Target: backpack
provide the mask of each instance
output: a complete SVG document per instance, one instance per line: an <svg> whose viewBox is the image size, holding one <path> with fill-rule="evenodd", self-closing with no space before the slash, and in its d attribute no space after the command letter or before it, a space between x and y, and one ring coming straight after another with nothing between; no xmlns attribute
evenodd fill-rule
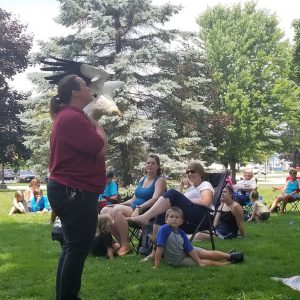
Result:
<svg viewBox="0 0 300 300"><path fill-rule="evenodd" d="M140 237L138 247L138 252L140 255L147 256L152 252L153 247L153 243L150 237L152 235L153 227L153 223L155 222L150 222L148 225L143 228Z"/></svg>

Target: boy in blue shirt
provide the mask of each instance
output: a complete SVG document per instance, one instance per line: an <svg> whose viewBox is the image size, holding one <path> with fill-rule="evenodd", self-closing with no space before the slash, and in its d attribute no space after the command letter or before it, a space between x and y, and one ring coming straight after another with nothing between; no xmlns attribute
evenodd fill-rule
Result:
<svg viewBox="0 0 300 300"><path fill-rule="evenodd" d="M243 253L238 252L234 253L226 253L218 251L210 251L195 247L194 248L183 230L179 229L179 227L183 222L183 213L181 209L175 206L174 206L167 210L165 220L166 224L162 226L159 230L157 238L157 247L155 254L154 269L159 267L162 256L168 264L175 266L185 266L189 265L208 266L222 266L231 263L243 262L244 257Z"/></svg>
<svg viewBox="0 0 300 300"><path fill-rule="evenodd" d="M114 175L113 171L108 171L106 175L106 185L103 194L100 194L99 197L99 210L101 210L104 206L118 203L119 198L118 193L118 186L116 182L112 180L114 176Z"/></svg>

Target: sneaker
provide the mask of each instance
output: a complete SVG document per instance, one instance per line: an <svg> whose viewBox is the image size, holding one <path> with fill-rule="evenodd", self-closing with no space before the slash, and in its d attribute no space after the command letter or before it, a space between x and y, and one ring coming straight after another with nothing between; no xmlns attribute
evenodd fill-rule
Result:
<svg viewBox="0 0 300 300"><path fill-rule="evenodd" d="M230 254L230 259L229 259L231 263L239 263L244 261L244 253L240 252L234 252Z"/></svg>

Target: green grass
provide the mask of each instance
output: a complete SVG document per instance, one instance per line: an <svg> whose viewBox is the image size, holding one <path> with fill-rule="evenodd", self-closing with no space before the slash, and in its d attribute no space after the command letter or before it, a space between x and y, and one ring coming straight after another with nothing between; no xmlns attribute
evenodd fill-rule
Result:
<svg viewBox="0 0 300 300"><path fill-rule="evenodd" d="M163 264L156 270L152 269L150 262L144 263L139 262L140 257L134 254L111 261L89 257L86 262L82 281L81 296L83 300L98 299L123 300L148 299L237 299L300 299L299 293L280 283L271 280L271 276L287 277L299 274L300 270L299 250L300 246L300 213L287 213L283 215L274 214L267 223L259 224L245 224L247 237L230 241L216 241L216 249L224 251L234 248L244 251L246 256L245 263L221 267L199 268L195 267L187 268L176 268ZM0 192L0 289L0 299L54 299L56 263L60 250L59 244L49 239L52 226L48 224L49 215L33 214L7 216L14 192ZM269 204L273 199L274 195L270 187L260 186L260 192ZM209 241L200 246L210 249Z"/></svg>

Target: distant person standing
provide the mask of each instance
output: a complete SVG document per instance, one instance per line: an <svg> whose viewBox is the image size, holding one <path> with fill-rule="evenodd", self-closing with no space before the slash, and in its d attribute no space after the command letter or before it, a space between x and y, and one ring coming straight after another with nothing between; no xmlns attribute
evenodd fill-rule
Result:
<svg viewBox="0 0 300 300"><path fill-rule="evenodd" d="M48 198L52 208L61 220L65 240L58 263L56 282L56 300L71 299L80 299L78 295L81 284L81 277L85 260L91 248L94 239L97 223L97 217L98 195L103 192L106 183L105 158L108 146L105 132L99 124L84 114L83 108L92 101L89 89L83 79L75 75L69 75L61 79L58 85L58 95L52 98L50 104L50 113L53 119L52 131L50 141L50 150L51 150L49 167L50 175L47 187L48 193Z"/></svg>

